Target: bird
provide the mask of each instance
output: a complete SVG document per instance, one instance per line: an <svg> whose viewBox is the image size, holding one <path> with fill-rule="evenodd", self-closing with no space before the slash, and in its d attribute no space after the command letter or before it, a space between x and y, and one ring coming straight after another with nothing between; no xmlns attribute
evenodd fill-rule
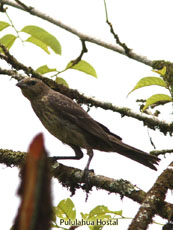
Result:
<svg viewBox="0 0 173 230"><path fill-rule="evenodd" d="M75 156L57 156L56 159L61 160L68 159L72 159L80 160L83 156L83 149L86 149L87 153L89 157L85 169L87 170L93 157L93 150L97 150L105 152L115 152L124 156L154 170L157 170L156 166L157 166L160 160L158 157L149 154L143 151L124 143L121 137L113 133L105 126L92 118L79 104L75 102L70 98L52 89L41 80L33 77L29 77L23 79L16 84L21 90L23 95L29 100L34 111L37 116L45 128L55 137L65 144L71 147L75 151Z"/></svg>

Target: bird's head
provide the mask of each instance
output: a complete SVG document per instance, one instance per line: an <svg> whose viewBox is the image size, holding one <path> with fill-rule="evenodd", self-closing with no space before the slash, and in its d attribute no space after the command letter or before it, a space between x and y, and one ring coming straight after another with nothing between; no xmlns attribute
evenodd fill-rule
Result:
<svg viewBox="0 0 173 230"><path fill-rule="evenodd" d="M24 96L28 98L30 100L36 99L35 98L43 95L48 92L49 88L49 87L40 80L39 80L35 78L26 78L20 81L16 84L21 90Z"/></svg>

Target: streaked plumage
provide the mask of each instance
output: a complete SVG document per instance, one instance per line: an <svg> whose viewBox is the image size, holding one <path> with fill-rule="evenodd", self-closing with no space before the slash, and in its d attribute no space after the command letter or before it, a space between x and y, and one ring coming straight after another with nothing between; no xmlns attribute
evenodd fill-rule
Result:
<svg viewBox="0 0 173 230"><path fill-rule="evenodd" d="M106 152L116 152L122 155L138 162L152 169L156 170L155 164L157 165L160 159L135 148L123 143L121 138L115 134L111 133L108 128L93 119L76 103L72 100L66 96L60 93L55 91L50 88L40 80L33 78L27 78L17 83L17 86L21 88L23 95L29 100L34 111L42 123L49 132L60 140L64 143L72 147L75 152L76 157L71 157L71 159L80 159L83 155L81 148L87 149L88 155L92 156L93 149L95 149ZM68 158L67 156L62 159Z"/></svg>

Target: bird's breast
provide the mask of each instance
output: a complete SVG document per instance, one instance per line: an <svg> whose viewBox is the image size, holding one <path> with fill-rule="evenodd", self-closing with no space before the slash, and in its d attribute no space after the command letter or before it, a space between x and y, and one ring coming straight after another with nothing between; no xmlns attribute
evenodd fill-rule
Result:
<svg viewBox="0 0 173 230"><path fill-rule="evenodd" d="M36 114L46 129L54 136L66 144L71 144L79 146L83 148L87 148L87 144L85 136L83 134L78 126L70 121L64 118L61 112L62 111L55 110L55 108L50 105L48 101L46 96L44 97L43 97L39 100L35 100L35 101L31 103L33 109Z"/></svg>

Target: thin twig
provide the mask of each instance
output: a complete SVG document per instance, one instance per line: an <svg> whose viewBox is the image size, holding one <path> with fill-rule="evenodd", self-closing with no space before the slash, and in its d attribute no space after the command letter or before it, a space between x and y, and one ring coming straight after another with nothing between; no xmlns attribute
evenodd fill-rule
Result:
<svg viewBox="0 0 173 230"><path fill-rule="evenodd" d="M52 77L57 76L57 75L66 71L70 68L71 68L80 62L84 54L84 53L88 52L86 45L84 40L81 40L82 45L82 49L80 55L75 59L71 61L71 65L69 67L57 72L57 73L51 76Z"/></svg>
<svg viewBox="0 0 173 230"><path fill-rule="evenodd" d="M17 35L17 36L21 41L23 45L24 42L21 37L20 38L19 32L16 28L11 19L7 12L7 10L5 10L5 13L12 27L15 31Z"/></svg>
<svg viewBox="0 0 173 230"><path fill-rule="evenodd" d="M109 26L110 27L110 31L114 37L118 45L119 45L124 49L125 53L128 57L131 57L131 49L127 47L127 46L126 44L121 42L119 38L118 34L115 33L112 23L109 21L108 16L106 1L107 0L104 0L105 11L106 17L106 22Z"/></svg>
<svg viewBox="0 0 173 230"><path fill-rule="evenodd" d="M8 5L18 9L22 10L40 18L60 27L60 28L64 29L69 32L76 35L77 36L82 40L90 42L111 50L119 53L123 55L127 56L127 55L123 48L106 42L96 38L90 36L82 33L71 27L39 11L31 7L26 7L30 10L25 9L27 8L20 5L9 0L1 0L1 4ZM152 67L152 60L150 60L146 57L138 54L132 51L130 53L130 57L135 60L144 64Z"/></svg>
<svg viewBox="0 0 173 230"><path fill-rule="evenodd" d="M81 39L82 47L81 53L80 54L76 59L71 61L72 62L72 66L69 67L71 67L79 63L79 60L80 62L82 58L84 54L84 53L88 52L86 45L84 40Z"/></svg>
<svg viewBox="0 0 173 230"><path fill-rule="evenodd" d="M150 135L149 130L147 128L147 132L150 142L154 149L156 149L156 147L153 141L151 136Z"/></svg>

